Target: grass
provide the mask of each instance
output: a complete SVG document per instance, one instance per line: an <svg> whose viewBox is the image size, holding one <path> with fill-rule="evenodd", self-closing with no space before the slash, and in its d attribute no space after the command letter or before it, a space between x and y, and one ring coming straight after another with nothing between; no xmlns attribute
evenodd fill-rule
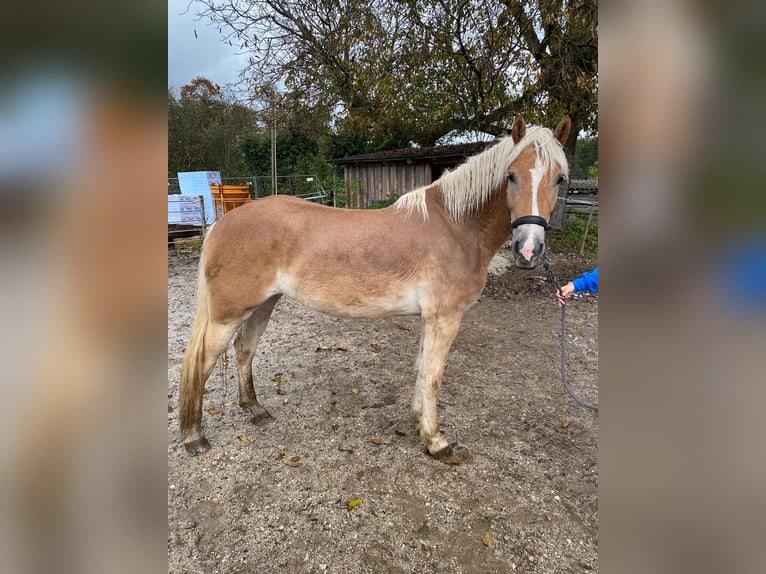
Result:
<svg viewBox="0 0 766 574"><path fill-rule="evenodd" d="M583 248L583 256L594 258L598 256L598 223L593 221L589 227L587 236L583 247L583 240L587 219L586 217L576 217L569 220L564 231L553 231L548 234L547 242L551 248L562 251L579 251Z"/></svg>
<svg viewBox="0 0 766 574"><path fill-rule="evenodd" d="M198 239L179 239L175 240L175 246L177 250L182 251L200 251L202 246L202 239L196 238Z"/></svg>

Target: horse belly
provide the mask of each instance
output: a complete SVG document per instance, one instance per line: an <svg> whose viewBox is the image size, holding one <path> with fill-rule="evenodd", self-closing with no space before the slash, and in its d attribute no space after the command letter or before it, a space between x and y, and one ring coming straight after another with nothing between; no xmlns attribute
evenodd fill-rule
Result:
<svg viewBox="0 0 766 574"><path fill-rule="evenodd" d="M385 289L374 289L364 285L342 279L328 282L296 281L283 274L278 280L280 292L296 299L313 309L328 315L344 318L374 318L390 316L421 314L421 291L418 285L410 283L390 285Z"/></svg>

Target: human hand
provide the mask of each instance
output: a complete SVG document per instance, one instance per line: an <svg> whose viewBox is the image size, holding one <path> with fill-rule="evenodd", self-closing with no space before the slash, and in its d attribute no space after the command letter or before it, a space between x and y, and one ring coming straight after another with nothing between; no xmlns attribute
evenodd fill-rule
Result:
<svg viewBox="0 0 766 574"><path fill-rule="evenodd" d="M560 288L562 290L555 292L558 300L558 307L561 308L566 303L565 299L574 293L574 286L572 282L570 282Z"/></svg>

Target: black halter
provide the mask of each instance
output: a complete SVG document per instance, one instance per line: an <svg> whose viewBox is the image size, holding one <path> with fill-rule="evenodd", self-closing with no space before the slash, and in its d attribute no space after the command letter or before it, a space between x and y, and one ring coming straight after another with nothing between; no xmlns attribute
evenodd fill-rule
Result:
<svg viewBox="0 0 766 574"><path fill-rule="evenodd" d="M542 226L545 230L549 229L549 225L548 221L543 218L539 216L531 215L525 215L527 216L522 216L512 221L511 222L511 228L514 229L520 225L527 224L534 224Z"/></svg>

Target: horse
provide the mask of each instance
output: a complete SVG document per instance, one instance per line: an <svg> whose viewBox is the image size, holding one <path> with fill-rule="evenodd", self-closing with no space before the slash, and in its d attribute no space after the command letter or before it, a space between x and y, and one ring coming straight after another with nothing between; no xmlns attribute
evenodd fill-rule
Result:
<svg viewBox="0 0 766 574"><path fill-rule="evenodd" d="M202 453L211 448L201 429L204 386L218 359L234 336L240 406L251 414L254 422L272 418L255 396L252 362L259 340L280 297L287 295L320 312L340 318L367 318L402 315L420 315L421 323L416 380L409 412L426 452L436 459L455 465L471 456L448 442L437 424L437 401L447 356L466 310L478 300L486 283L489 261L509 238L515 266L531 270L541 261L545 248L545 232L560 189L567 184L568 164L563 148L571 128L571 120L565 116L553 131L544 127L529 127L517 116L510 134L429 185L404 194L393 204L380 210L352 210L325 206L286 196L271 196L236 208L217 221L205 237L199 265L196 313L183 361L179 394L179 419L182 442L190 453Z"/></svg>

